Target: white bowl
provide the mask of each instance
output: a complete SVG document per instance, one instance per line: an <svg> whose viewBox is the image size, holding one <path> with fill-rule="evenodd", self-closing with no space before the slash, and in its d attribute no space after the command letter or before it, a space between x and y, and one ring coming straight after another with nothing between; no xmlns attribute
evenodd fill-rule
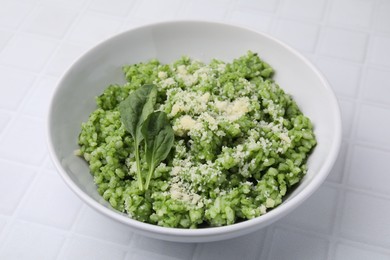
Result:
<svg viewBox="0 0 390 260"><path fill-rule="evenodd" d="M101 43L84 54L72 65L59 82L51 103L48 121L48 136L49 150L55 165L65 182L80 198L97 211L130 227L136 232L159 239L182 242L206 242L227 239L250 233L268 225L290 212L309 197L322 183L330 171L337 157L341 141L341 122L338 104L334 94L327 82L318 70L305 58L286 44L274 38L264 34L235 26L211 22L189 21L179 21L154 24L124 32ZM280 206L257 218L228 226L197 229L197 230L168 228L147 224L134 220L112 208L98 193L87 165L84 160L74 155L74 151L78 148L77 142L81 124L96 107L94 97L100 94L110 83L124 83L121 67L125 64L136 63L156 58L165 63L171 62L185 55L207 62L213 58L229 61L245 54L249 50L256 52L276 70L275 81L288 93L292 95L305 115L312 120L318 144L308 160L308 172L299 185L284 201Z"/></svg>

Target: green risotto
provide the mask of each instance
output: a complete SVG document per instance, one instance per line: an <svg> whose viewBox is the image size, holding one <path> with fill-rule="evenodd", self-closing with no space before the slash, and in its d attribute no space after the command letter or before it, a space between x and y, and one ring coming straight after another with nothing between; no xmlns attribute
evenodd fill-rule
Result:
<svg viewBox="0 0 390 260"><path fill-rule="evenodd" d="M273 80L274 70L255 53L249 52L229 63L215 59L207 64L185 56L170 64L163 64L155 59L147 62L124 66L123 70L126 81L125 85L110 85L96 99L97 109L90 114L88 121L82 124L78 142L81 148L75 152L84 158L88 163L99 193L116 209L137 220L166 227L193 228L228 225L260 216L281 204L284 196L300 182L307 170L307 158L316 144L312 123L300 110L290 95L286 94ZM155 117L145 121L140 112L147 113L131 100L135 97L140 97L144 100ZM139 115L137 123L142 129L135 128L134 133L129 130L126 120L133 120ZM137 95L147 88L154 93L153 100L148 96ZM124 102L133 107L132 113L128 113Z"/></svg>

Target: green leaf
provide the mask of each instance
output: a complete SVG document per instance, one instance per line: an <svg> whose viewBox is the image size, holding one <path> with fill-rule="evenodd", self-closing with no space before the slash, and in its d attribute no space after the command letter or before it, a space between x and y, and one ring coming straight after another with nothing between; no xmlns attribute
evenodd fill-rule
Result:
<svg viewBox="0 0 390 260"><path fill-rule="evenodd" d="M126 99L119 104L119 111L121 116L121 120L125 127L127 131L131 134L135 141L137 146L142 140L141 127L143 123L150 113L154 112L154 106L156 102L157 94L157 89L155 85L152 84L148 85L144 85L135 91L130 94Z"/></svg>
<svg viewBox="0 0 390 260"><path fill-rule="evenodd" d="M130 94L125 100L120 103L118 107L120 112L121 120L124 125L126 130L131 134L134 140L134 147L137 169L137 176L139 188L141 190L143 190L143 185L140 162L139 155L139 145L143 138L141 131L141 127L145 120L154 110L154 106L156 102L157 96L157 89L155 85L149 84L151 85L144 85Z"/></svg>
<svg viewBox="0 0 390 260"><path fill-rule="evenodd" d="M145 155L146 161L149 167L149 172L146 181L145 185L145 189L148 189L149 183L152 175L156 167L162 161L167 157L173 145L174 141L174 132L167 117L166 113L159 111L150 114L144 123L141 130L145 141L146 148Z"/></svg>

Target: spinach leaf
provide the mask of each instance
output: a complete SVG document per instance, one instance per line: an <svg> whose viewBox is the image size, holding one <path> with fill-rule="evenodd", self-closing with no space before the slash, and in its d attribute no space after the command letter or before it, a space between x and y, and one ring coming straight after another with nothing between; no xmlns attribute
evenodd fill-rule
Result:
<svg viewBox="0 0 390 260"><path fill-rule="evenodd" d="M140 190L143 190L143 183L142 179L140 163L139 154L139 146L143 138L141 131L141 127L145 120L154 110L154 106L156 102L157 94L157 89L155 85L151 84L149 85L144 85L130 94L126 99L119 104L119 109L121 120L124 125L126 129L132 136L134 140L134 148L136 160L137 170L137 177L138 183Z"/></svg>
<svg viewBox="0 0 390 260"><path fill-rule="evenodd" d="M145 190L148 189L151 177L154 172L155 168L167 157L173 145L174 139L174 133L172 128L167 117L166 113L159 111L150 114L142 126L142 132L145 142L146 147L145 156L149 169L149 170L145 185Z"/></svg>

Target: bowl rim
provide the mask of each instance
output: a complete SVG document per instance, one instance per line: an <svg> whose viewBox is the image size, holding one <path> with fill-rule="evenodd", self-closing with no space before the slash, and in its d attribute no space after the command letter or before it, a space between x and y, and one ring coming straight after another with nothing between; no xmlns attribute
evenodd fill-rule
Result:
<svg viewBox="0 0 390 260"><path fill-rule="evenodd" d="M201 237L220 236L246 229L259 225L267 223L267 225L279 219L298 206L314 192L319 188L331 170L338 156L341 144L342 136L341 114L339 105L336 96L329 83L323 75L308 59L295 49L284 42L266 33L255 30L244 26L221 22L201 20L185 19L150 23L129 29L114 35L103 40L82 53L75 59L71 65L67 67L57 82L56 86L49 105L46 123L47 141L49 153L56 169L62 178L71 190L88 205L97 211L136 230L145 231L164 236L190 237L192 238ZM84 58L97 49L102 48L106 45L134 31L147 29L159 26L169 26L173 24L184 24L186 23L195 24L205 26L209 25L229 27L247 32L248 33L260 35L280 45L298 58L307 65L321 82L323 86L331 98L329 99L334 126L334 137L330 146L330 151L323 164L313 178L308 186L303 189L293 197L283 203L265 214L255 218L225 226L191 229L164 227L139 221L126 216L104 206L92 198L76 185L69 176L56 155L54 145L51 134L52 116L52 108L62 86L67 77L71 73L71 69L84 59Z"/></svg>

